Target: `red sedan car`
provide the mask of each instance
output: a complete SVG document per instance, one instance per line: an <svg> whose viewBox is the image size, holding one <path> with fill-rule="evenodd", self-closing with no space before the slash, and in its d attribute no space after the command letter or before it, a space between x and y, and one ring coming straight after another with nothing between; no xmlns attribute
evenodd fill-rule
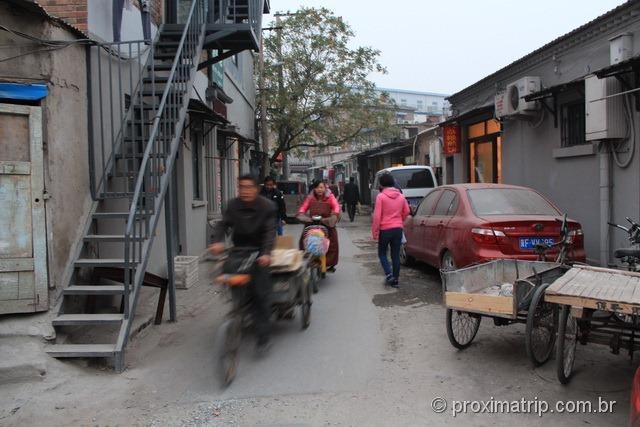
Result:
<svg viewBox="0 0 640 427"><path fill-rule="evenodd" d="M497 184L458 184L439 187L426 196L415 210L405 221L406 244L400 256L405 263L417 260L439 268L456 268L493 259L508 258L536 260L535 245L543 243L549 245L559 241L562 215L557 207L538 192L529 188ZM568 226L573 245L568 257L575 261L585 262L584 242L581 224L569 219ZM551 260L559 252L553 247L547 254Z"/></svg>

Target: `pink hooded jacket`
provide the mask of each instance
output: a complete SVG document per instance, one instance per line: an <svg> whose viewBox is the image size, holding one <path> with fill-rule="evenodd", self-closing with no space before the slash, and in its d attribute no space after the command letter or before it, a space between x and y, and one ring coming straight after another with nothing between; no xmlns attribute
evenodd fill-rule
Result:
<svg viewBox="0 0 640 427"><path fill-rule="evenodd" d="M405 219L410 213L410 209L405 198L398 189L391 187L386 187L378 195L376 199L374 213L373 211L372 236L377 241L381 230L397 228L403 228L403 223Z"/></svg>

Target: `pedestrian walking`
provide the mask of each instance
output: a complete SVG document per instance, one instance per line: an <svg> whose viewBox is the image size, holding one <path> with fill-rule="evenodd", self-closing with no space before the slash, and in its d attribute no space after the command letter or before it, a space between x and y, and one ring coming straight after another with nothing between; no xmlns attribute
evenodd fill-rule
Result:
<svg viewBox="0 0 640 427"><path fill-rule="evenodd" d="M380 261L386 277L386 283L395 288L399 288L400 258L400 253L403 236L403 223L405 219L410 213L410 209L406 200L402 193L398 189L394 187L394 178L389 174L383 174L379 180L382 190L376 198L372 226L372 237L378 241L378 253ZM391 259L392 265L389 265L389 261L387 257L387 251L390 246L391 250Z"/></svg>
<svg viewBox="0 0 640 427"><path fill-rule="evenodd" d="M360 200L359 190L354 178L350 176L349 183L345 185L343 196L343 201L346 205L346 209L351 222L355 221L354 220L356 211L356 207Z"/></svg>
<svg viewBox="0 0 640 427"><path fill-rule="evenodd" d="M276 231L278 236L283 235L284 229L284 225L286 218L286 207L284 197L281 191L278 190L275 179L270 176L266 176L263 186L261 190L260 195L274 202L277 208L276 225Z"/></svg>

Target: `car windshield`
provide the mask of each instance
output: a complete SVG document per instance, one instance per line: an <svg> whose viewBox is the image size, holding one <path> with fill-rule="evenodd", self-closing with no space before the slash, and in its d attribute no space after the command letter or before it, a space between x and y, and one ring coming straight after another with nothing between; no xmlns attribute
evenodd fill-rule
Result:
<svg viewBox="0 0 640 427"><path fill-rule="evenodd" d="M295 195L299 194L299 183L297 182L279 182L277 185L278 190L280 190L283 194L288 195Z"/></svg>
<svg viewBox="0 0 640 427"><path fill-rule="evenodd" d="M556 216L560 213L546 200L541 195L534 191L526 189L511 189L499 188L497 189L476 189L468 190L468 196L474 211L477 216L493 215L547 215Z"/></svg>
<svg viewBox="0 0 640 427"><path fill-rule="evenodd" d="M403 189L422 188L433 188L435 185L431 174L428 169L415 168L413 169L404 169L391 171L391 174L399 187Z"/></svg>

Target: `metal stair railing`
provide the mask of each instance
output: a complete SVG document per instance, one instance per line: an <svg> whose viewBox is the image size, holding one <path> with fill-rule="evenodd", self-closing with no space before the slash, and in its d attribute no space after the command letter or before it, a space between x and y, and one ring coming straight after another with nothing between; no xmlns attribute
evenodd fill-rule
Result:
<svg viewBox="0 0 640 427"><path fill-rule="evenodd" d="M144 147L144 151L130 205L124 240L124 260L125 264L124 293L124 319L116 347L116 363L118 370L122 368L124 348L127 344L132 319L153 240L155 230L179 145L187 109L190 90L192 81L195 76L202 49L206 19L205 0L193 0L159 105L155 112L150 133ZM155 90L155 74L152 62L151 73L152 91ZM149 212L151 209L151 215L142 215Z"/></svg>
<svg viewBox="0 0 640 427"><path fill-rule="evenodd" d="M115 192L108 189L109 174L113 172L116 166L115 158L118 154L124 157L126 146L124 142L127 130L133 135L137 126L144 128L143 116L144 106L141 90L142 83L147 70L153 63L153 54L156 41L137 40L129 41L98 43L88 46L88 56L89 118L96 123L96 127L89 130L89 161L92 199L97 200ZM129 170L129 162L123 161L124 175L135 174L134 166ZM129 184L126 179L122 193L130 191ZM135 118L136 111L140 111L140 119ZM129 95L129 104L126 106L125 97ZM96 163L100 166L98 170Z"/></svg>

